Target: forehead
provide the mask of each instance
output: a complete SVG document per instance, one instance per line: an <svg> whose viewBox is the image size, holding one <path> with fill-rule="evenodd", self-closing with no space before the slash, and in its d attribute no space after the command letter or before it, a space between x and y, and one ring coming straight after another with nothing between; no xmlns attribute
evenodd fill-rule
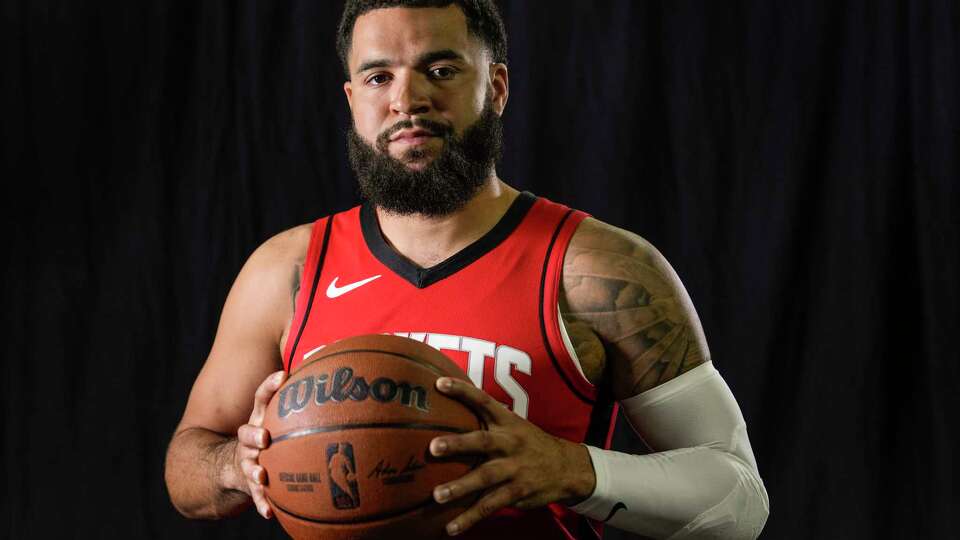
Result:
<svg viewBox="0 0 960 540"><path fill-rule="evenodd" d="M464 57L470 58L479 51L477 40L469 35L465 16L459 8L452 4L444 8L395 8L375 9L364 14L357 19L353 30L349 61L352 69L360 62L375 58L411 59L424 52L449 49L462 53Z"/></svg>

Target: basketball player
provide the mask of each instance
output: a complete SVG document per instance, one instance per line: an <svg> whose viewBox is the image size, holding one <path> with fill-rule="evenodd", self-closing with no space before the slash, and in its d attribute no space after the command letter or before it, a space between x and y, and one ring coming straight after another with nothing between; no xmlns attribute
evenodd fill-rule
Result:
<svg viewBox="0 0 960 540"><path fill-rule="evenodd" d="M337 339L365 333L393 333L426 342L459 363L474 384L442 378L437 389L466 403L484 415L490 430L435 438L429 450L437 456L484 453L489 460L460 479L435 487L438 504L483 493L473 506L447 525L447 533L475 538L596 539L598 522L653 538L756 538L768 516L768 502L738 405L712 363L698 317L677 275L657 250L641 238L550 201L514 189L498 178L494 167L501 147L501 122L509 94L504 27L491 0L348 0L339 30L339 51L348 76L343 88L353 116L348 153L367 204L278 234L255 251L242 269L226 301L214 345L197 380L168 451L166 479L173 504L187 517L216 518L238 514L252 503L265 518L272 514L262 494L266 475L256 457L271 441L262 424L265 405L286 377L308 354ZM614 403L618 403L653 453L632 455L606 450Z"/></svg>

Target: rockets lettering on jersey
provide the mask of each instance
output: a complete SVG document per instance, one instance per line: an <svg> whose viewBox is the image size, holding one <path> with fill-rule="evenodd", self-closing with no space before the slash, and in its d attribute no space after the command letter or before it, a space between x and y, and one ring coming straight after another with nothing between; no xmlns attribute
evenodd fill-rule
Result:
<svg viewBox="0 0 960 540"><path fill-rule="evenodd" d="M563 256L577 227L587 215L525 192L519 195L499 222L480 239L434 267L422 269L395 252L381 233L374 208L364 205L316 221L307 253L302 281L284 352L284 369L294 372L306 356L339 339L364 334L393 334L421 341L441 351L465 371L472 383L551 435L603 447L608 440L612 407L583 376L564 343L557 309ZM526 537L569 540L582 537L583 518L562 506L550 505L548 509L527 512L504 510L486 521L467 538L496 534L502 539Z"/></svg>

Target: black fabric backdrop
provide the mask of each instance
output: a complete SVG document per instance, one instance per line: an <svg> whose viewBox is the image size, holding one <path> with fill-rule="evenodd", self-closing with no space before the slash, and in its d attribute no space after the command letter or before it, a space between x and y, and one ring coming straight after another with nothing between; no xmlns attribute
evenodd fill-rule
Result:
<svg viewBox="0 0 960 540"><path fill-rule="evenodd" d="M499 173L513 185L572 205L647 237L676 267L699 310L715 361L741 403L772 508L764 538L952 538L951 520L958 507L957 417L958 230L960 7L952 1L751 2L619 1L568 4L527 1L502 2L510 37L511 95L505 119L507 148ZM189 522L173 511L161 479L164 450L209 347L225 294L246 256L269 235L357 202L342 135L349 120L333 43L340 2L70 2L2 1L0 98L6 258L3 268L2 494L0 537L256 538L280 535L279 528L252 515L216 524ZM621 430L619 447L633 444Z"/></svg>

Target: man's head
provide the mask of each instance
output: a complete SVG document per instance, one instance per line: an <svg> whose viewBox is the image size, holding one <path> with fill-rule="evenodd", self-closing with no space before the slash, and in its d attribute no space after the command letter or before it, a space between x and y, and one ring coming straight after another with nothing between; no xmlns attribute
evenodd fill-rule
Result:
<svg viewBox="0 0 960 540"><path fill-rule="evenodd" d="M507 40L504 25L497 8L492 0L346 0L337 35L337 51L346 75L350 79L348 56L350 52L353 32L357 18L372 10L392 8L445 8L454 4L465 15L468 31L473 37L481 41L490 53L492 62L507 64Z"/></svg>
<svg viewBox="0 0 960 540"><path fill-rule="evenodd" d="M459 208L474 195L493 173L501 144L500 118L507 101L506 41L501 20L491 0L378 0L347 0L338 35L338 49L349 79L343 84L353 117L353 127L349 135L350 157L365 197L384 209L405 214L444 215Z"/></svg>

